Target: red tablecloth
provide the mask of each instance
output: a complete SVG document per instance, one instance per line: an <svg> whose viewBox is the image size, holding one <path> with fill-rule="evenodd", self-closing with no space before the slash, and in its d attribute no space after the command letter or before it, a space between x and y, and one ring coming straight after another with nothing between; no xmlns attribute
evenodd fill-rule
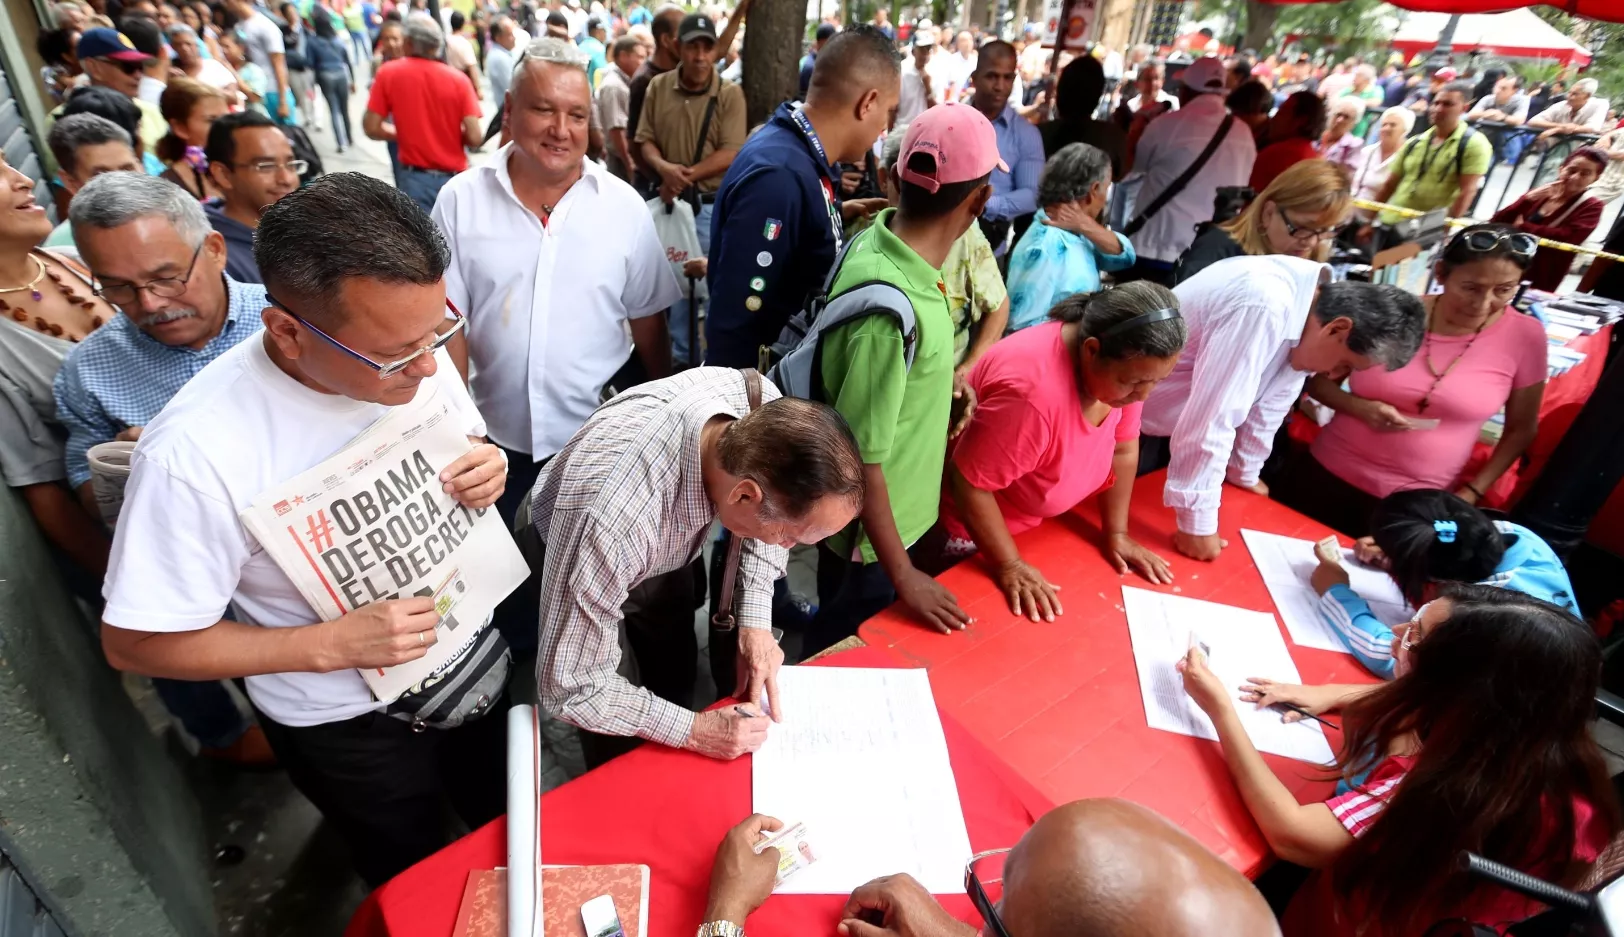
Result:
<svg viewBox="0 0 1624 937"><path fill-rule="evenodd" d="M651 867L649 930L651 937L690 937L702 922L714 850L726 832L751 812L750 758L723 764L688 752L647 745L543 796L541 800L544 860L553 864L642 863ZM469 870L506 865L506 821L498 819L396 877L370 895L349 924L345 937L450 937ZM1041 812L1043 799L1027 788L950 717L944 714L944 729L972 848L979 851L1013 845ZM798 937L808 934L834 934L844 896L797 896L775 896L748 921L751 937ZM899 665L882 651L863 647L824 659L830 665L894 667ZM963 920L975 920L969 900L960 895L944 897L944 905Z"/></svg>
<svg viewBox="0 0 1624 937"><path fill-rule="evenodd" d="M946 636L928 631L894 608L867 622L860 632L869 645L886 648L900 660L928 667L938 704L1055 805L1086 797L1119 796L1144 804L1177 823L1249 877L1257 875L1272 858L1230 777L1216 743L1148 728L1119 588L1125 584L1272 613L1274 606L1239 534L1242 527L1317 540L1332 532L1278 503L1232 487L1224 488L1220 532L1230 543L1216 563L1198 563L1172 551L1173 514L1161 504L1165 472L1139 479L1133 496L1131 534L1171 562L1178 580L1171 586L1153 586L1136 576L1120 576L1100 557L1098 515L1093 501L1016 539L1023 556L1060 587L1065 614L1052 623L1037 624L1012 616L1000 591L980 562L967 561L940 577L976 621L966 632ZM1296 647L1285 638L1304 682L1375 682L1349 655ZM1303 803L1326 798L1335 786L1321 770L1302 762L1266 754L1264 758ZM1339 733L1326 731L1334 751L1340 744Z"/></svg>

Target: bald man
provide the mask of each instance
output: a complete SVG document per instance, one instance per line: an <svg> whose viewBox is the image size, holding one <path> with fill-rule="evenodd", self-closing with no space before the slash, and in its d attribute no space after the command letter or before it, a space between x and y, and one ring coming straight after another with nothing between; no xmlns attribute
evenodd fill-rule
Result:
<svg viewBox="0 0 1624 937"><path fill-rule="evenodd" d="M1276 937L1280 928L1263 897L1245 878L1187 834L1147 808L1119 799L1080 800L1057 808L1040 819L1009 852L1003 866L1002 901L991 887L1002 929L1014 937ZM981 928L956 920L909 875L883 877L858 888L847 902L838 931L846 937L970 937L996 933L987 920ZM762 830L779 829L778 820L754 815L727 835L717 853L706 920L744 927L744 918L767 899L773 885L776 855L756 856L748 849Z"/></svg>
<svg viewBox="0 0 1624 937"><path fill-rule="evenodd" d="M1011 99L1018 80L1017 54L1011 44L996 39L981 47L970 81L972 90L970 103L993 123L1000 156L1009 170L994 169L990 180L994 192L981 218L982 230L996 253L1001 254L1006 248L1014 220L1035 213L1037 206L1037 188L1045 163L1042 136L1036 126L1018 114Z"/></svg>

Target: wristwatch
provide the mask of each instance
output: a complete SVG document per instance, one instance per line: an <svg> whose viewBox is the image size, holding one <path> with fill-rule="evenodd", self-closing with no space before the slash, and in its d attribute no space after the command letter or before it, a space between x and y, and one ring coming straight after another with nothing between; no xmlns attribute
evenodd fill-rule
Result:
<svg viewBox="0 0 1624 937"><path fill-rule="evenodd" d="M696 937L746 937L743 928L729 921L721 920L706 923L700 926Z"/></svg>

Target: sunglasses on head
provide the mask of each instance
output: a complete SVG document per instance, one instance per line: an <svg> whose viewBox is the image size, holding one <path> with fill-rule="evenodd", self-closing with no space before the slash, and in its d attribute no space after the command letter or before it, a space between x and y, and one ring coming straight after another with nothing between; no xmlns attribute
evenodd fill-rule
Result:
<svg viewBox="0 0 1624 937"><path fill-rule="evenodd" d="M1457 235L1454 242L1475 253L1488 253L1497 249L1501 244L1505 245L1511 254L1524 258L1532 257L1538 249L1538 238L1522 232L1499 232L1491 230L1480 229L1464 231Z"/></svg>

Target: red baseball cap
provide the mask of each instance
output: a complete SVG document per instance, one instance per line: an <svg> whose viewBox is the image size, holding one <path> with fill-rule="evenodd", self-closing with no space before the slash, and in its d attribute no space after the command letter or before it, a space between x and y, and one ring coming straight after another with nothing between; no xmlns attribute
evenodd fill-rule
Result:
<svg viewBox="0 0 1624 937"><path fill-rule="evenodd" d="M1008 165L1000 158L994 128L982 113L970 105L955 103L943 103L927 109L910 123L903 140L897 164L900 178L935 193L942 185L975 180L987 175L995 168L1008 172ZM911 157L921 153L931 156L936 166L932 172L919 172L908 167Z"/></svg>

